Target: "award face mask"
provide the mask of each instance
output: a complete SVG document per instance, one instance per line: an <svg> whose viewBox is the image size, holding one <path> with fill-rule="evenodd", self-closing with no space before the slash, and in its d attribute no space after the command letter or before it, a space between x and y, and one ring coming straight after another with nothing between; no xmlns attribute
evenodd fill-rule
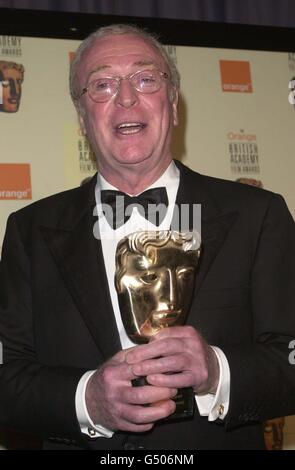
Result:
<svg viewBox="0 0 295 470"><path fill-rule="evenodd" d="M183 233L168 231L161 231L157 232L136 232L123 239L118 245L116 256L116 268L115 281L122 318L127 333L133 342L137 343L146 342L162 328L184 324L187 315L190 307L193 294L195 277L200 251L200 238L197 234L189 232Z"/></svg>

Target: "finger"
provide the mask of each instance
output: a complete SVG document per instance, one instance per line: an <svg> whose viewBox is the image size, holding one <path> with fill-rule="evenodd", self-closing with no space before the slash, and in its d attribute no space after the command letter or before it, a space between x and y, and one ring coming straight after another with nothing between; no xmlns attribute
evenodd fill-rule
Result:
<svg viewBox="0 0 295 470"><path fill-rule="evenodd" d="M185 347L182 339L173 337L171 338L167 338L144 345L141 345L129 352L126 356L126 362L129 364L133 364L149 359L156 358L160 356L166 356L175 354L183 351Z"/></svg>
<svg viewBox="0 0 295 470"><path fill-rule="evenodd" d="M188 364L189 362L187 356L183 354L175 354L166 357L164 356L156 359L152 359L148 360L132 365L132 371L135 375L142 376L153 374L172 372L179 372L188 369Z"/></svg>
<svg viewBox="0 0 295 470"><path fill-rule="evenodd" d="M123 363L112 365L108 364L103 367L97 371L97 377L101 380L106 384L110 384L115 382L119 380L123 381L127 381L129 382L137 377L132 370L132 366L125 362Z"/></svg>
<svg viewBox="0 0 295 470"><path fill-rule="evenodd" d="M137 433L141 433L150 431L154 426L154 423L142 424L135 424L125 420L121 420L117 425L117 429L121 430L122 431Z"/></svg>
<svg viewBox="0 0 295 470"><path fill-rule="evenodd" d="M127 421L133 424L144 424L153 423L157 421L167 417L175 411L176 405L174 401L169 399L170 400L164 400L154 406L126 405L122 410L122 418Z"/></svg>
<svg viewBox="0 0 295 470"><path fill-rule="evenodd" d="M115 365L124 363L126 359L126 355L135 348L137 347L135 346L122 350L121 350L112 357L109 359L107 363L111 365Z"/></svg>
<svg viewBox="0 0 295 470"><path fill-rule="evenodd" d="M151 342L166 338L188 338L197 336L201 337L200 336L196 329L193 327L189 325L184 325L186 326L175 326L161 329L157 334L151 337Z"/></svg>
<svg viewBox="0 0 295 470"><path fill-rule="evenodd" d="M121 392L121 397L122 401L128 404L134 404L141 405L154 403L163 400L168 400L174 397L177 392L177 388L154 387L147 385L148 386L134 387L125 387Z"/></svg>
<svg viewBox="0 0 295 470"><path fill-rule="evenodd" d="M189 372L180 372L182 373L170 374L156 374L148 375L146 378L149 384L159 387L171 387L179 389L180 388L191 387L195 387L195 380L193 374Z"/></svg>

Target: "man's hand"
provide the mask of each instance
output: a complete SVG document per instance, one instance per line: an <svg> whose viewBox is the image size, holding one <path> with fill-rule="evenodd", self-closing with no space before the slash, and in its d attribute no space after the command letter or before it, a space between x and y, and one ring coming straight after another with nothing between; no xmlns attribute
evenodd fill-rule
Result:
<svg viewBox="0 0 295 470"><path fill-rule="evenodd" d="M92 420L95 424L99 424L111 430L119 430L133 432L142 432L149 431L153 426L155 421L167 417L175 411L175 404L171 398L176 395L177 391L174 387L158 386L149 386L133 387L130 381L137 377L132 371L132 367L125 361L126 355L130 351L134 351L141 346L137 346L128 350L121 351L100 367L91 377L86 388L86 404L88 412ZM145 406L143 405L159 402L156 406Z"/></svg>
<svg viewBox="0 0 295 470"><path fill-rule="evenodd" d="M213 349L209 346L198 332L191 326L168 327L160 331L148 344L139 346L131 349L126 353L126 361L131 367L131 371L138 376L147 376L147 380L149 384L159 387L172 387L177 388L192 387L196 393L200 394L215 393L219 382L219 367L217 358Z"/></svg>

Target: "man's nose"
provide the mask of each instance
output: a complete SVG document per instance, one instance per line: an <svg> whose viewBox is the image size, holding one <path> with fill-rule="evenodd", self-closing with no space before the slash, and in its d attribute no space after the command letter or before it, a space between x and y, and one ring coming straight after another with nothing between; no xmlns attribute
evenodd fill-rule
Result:
<svg viewBox="0 0 295 470"><path fill-rule="evenodd" d="M128 108L129 108L135 105L138 101L138 95L136 91L133 87L128 79L122 79L120 82L118 91L115 100L116 104L123 107Z"/></svg>

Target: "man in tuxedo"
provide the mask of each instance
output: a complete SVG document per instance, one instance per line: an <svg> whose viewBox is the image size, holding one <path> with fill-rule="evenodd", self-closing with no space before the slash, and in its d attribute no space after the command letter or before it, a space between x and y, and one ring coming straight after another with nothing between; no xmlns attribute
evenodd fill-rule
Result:
<svg viewBox="0 0 295 470"><path fill-rule="evenodd" d="M294 307L294 223L282 197L273 193L201 175L172 160L170 145L172 129L177 123L177 107L179 76L174 64L158 42L144 31L124 24L99 29L82 43L71 66L71 93L79 114L82 130L86 133L98 160L99 174L83 186L42 200L11 215L8 221L1 262L0 329L4 360L0 370L0 422L7 427L42 436L46 449L259 449L264 447L262 423L265 419L295 413L295 369L289 362L289 345L295 336ZM116 246L124 234L144 229L170 229L175 206L202 204L202 251L192 304L185 325L163 328L148 344L134 345L129 339L123 326L114 284ZM168 208L156 225L137 206L123 218L117 215L111 221L104 210L104 204L113 207L117 197L145 207L147 202L163 203ZM195 393L196 407L194 417L174 422L162 420L174 413L177 388L192 387ZM133 387L132 380L145 376L148 385Z"/></svg>

